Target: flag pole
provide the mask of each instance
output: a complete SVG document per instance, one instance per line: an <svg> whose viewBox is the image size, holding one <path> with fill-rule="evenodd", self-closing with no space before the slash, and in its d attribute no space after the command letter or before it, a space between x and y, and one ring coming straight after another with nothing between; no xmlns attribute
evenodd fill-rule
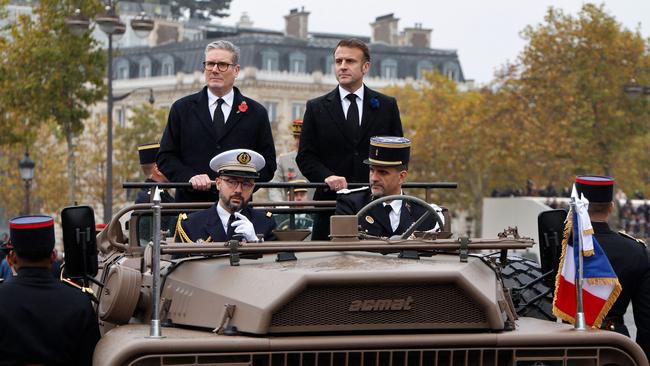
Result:
<svg viewBox="0 0 650 366"><path fill-rule="evenodd" d="M583 306L583 293L582 289L583 285L583 239L580 231L581 229L579 220L573 219L579 221L575 223L578 227L578 232L573 232L573 235L578 235L578 277L576 283L576 294L577 298L576 309L575 325L574 329L582 331L586 330L586 324ZM576 201L575 197L571 197L570 210L569 214L573 215L576 210Z"/></svg>

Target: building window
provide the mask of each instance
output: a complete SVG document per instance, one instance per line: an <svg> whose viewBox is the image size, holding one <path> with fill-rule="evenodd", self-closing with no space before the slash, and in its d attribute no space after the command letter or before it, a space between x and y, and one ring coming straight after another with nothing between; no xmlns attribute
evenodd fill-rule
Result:
<svg viewBox="0 0 650 366"><path fill-rule="evenodd" d="M426 60L422 60L418 62L417 67L417 79L424 79L424 76L425 72L429 72L433 69L433 65L430 61Z"/></svg>
<svg viewBox="0 0 650 366"><path fill-rule="evenodd" d="M270 122L276 122L277 120L277 115L278 103L276 102L270 102L268 101L263 103L263 104L267 111Z"/></svg>
<svg viewBox="0 0 650 366"><path fill-rule="evenodd" d="M381 61L381 75L383 78L392 79L396 79L397 77L397 61L393 59L386 59Z"/></svg>
<svg viewBox="0 0 650 366"><path fill-rule="evenodd" d="M168 56L164 57L162 61L161 74L163 76L175 75L174 74L174 61L173 57L168 55Z"/></svg>
<svg viewBox="0 0 650 366"><path fill-rule="evenodd" d="M292 106L292 120L298 119L302 119L304 115L304 110L305 104L303 103L293 103Z"/></svg>
<svg viewBox="0 0 650 366"><path fill-rule="evenodd" d="M121 127L125 127L126 123L126 111L124 106L119 106L121 107L116 108L117 116L117 124Z"/></svg>
<svg viewBox="0 0 650 366"><path fill-rule="evenodd" d="M291 53L289 57L289 71L293 73L306 73L306 57L304 53L295 51Z"/></svg>
<svg viewBox="0 0 650 366"><path fill-rule="evenodd" d="M139 67L139 78L146 78L151 76L151 60L147 57L145 57L140 60Z"/></svg>
<svg viewBox="0 0 650 366"><path fill-rule="evenodd" d="M273 71L279 71L279 56L277 52L272 50L267 50L262 52L262 70Z"/></svg>
<svg viewBox="0 0 650 366"><path fill-rule="evenodd" d="M449 79L457 82L460 76L460 73L457 65L453 63L446 63L443 68L443 74L449 78Z"/></svg>
<svg viewBox="0 0 650 366"><path fill-rule="evenodd" d="M325 63L324 74L331 75L331 74L335 74L335 66L333 57L330 55L325 58Z"/></svg>
<svg viewBox="0 0 650 366"><path fill-rule="evenodd" d="M114 78L117 79L128 79L129 77L129 65L128 61L124 59L119 59L116 64Z"/></svg>

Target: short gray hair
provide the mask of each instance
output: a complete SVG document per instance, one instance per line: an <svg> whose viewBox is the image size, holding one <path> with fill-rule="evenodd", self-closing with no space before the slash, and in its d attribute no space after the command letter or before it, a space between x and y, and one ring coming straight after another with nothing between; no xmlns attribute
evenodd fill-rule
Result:
<svg viewBox="0 0 650 366"><path fill-rule="evenodd" d="M222 49L231 52L233 56L232 62L237 65L240 53L240 49L231 42L224 40L218 40L210 43L206 46L205 51L205 57L211 49Z"/></svg>

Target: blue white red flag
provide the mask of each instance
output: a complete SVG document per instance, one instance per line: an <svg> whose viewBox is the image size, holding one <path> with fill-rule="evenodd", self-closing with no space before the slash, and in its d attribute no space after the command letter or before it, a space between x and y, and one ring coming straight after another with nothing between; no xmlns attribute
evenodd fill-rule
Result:
<svg viewBox="0 0 650 366"><path fill-rule="evenodd" d="M618 297L621 291L621 286L615 273L605 253L594 236L588 213L588 200L583 196L578 198L574 188L575 207L573 206L567 219L562 244L562 252L558 272L556 279L555 295L553 303L553 313L560 318L575 325L577 309L577 286L579 266L579 256L583 255L583 283L582 287L583 309L586 324L596 328L600 327L602 321ZM582 253L578 252L580 242L583 249Z"/></svg>

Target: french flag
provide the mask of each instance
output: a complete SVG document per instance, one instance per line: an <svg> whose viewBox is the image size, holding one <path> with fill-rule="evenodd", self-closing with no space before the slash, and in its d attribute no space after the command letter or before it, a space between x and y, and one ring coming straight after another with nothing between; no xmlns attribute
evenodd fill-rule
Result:
<svg viewBox="0 0 650 366"><path fill-rule="evenodd" d="M583 309L586 324L595 328L599 328L603 320L618 297L621 291L621 286L615 273L606 255L593 235L593 231L587 210L589 202L585 197L577 198L574 190L575 204L572 208L565 227L559 269L556 279L555 295L553 303L553 314L559 318L574 325L577 309L577 290L579 255L583 255L583 283L582 287ZM579 253L579 245L582 241L583 252Z"/></svg>

